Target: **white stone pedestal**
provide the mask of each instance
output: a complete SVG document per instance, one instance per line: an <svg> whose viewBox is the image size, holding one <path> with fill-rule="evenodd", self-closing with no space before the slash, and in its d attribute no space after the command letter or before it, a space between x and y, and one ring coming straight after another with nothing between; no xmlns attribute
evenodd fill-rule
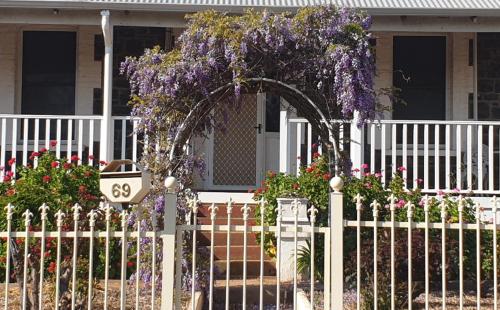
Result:
<svg viewBox="0 0 500 310"><path fill-rule="evenodd" d="M302 198L277 198L278 208L281 208L282 212L282 218L281 222L282 230L286 228L293 229L295 222L295 218L292 207L297 203L298 212L297 225L300 226L308 226L310 225L307 213L307 209L308 199ZM295 272L294 259L295 247L294 232L281 232L280 253L280 279L284 282L292 282ZM301 248L306 246L306 240L311 237L309 233L298 233L297 244L297 249L299 252Z"/></svg>

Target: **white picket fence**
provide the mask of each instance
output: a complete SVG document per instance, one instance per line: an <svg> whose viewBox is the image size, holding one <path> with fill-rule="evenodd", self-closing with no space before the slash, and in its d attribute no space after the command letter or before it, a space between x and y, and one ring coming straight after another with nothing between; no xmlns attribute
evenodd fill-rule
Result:
<svg viewBox="0 0 500 310"><path fill-rule="evenodd" d="M394 173L399 172L398 168L403 167L401 173L408 188L420 188L429 193L447 192L454 191L465 193L472 191L477 194L494 194L500 190L500 122L488 121L460 121L412 120L380 120L365 124L360 128L354 122L339 122L339 131L338 138L341 151L346 151L358 176L367 173L380 173L384 184L388 183ZM280 150L280 171L294 174L299 172L301 166L310 164L314 152L321 152L321 148L315 149L312 145L318 140L307 120L303 118L289 118L282 121L288 124L280 128L280 141L285 144ZM363 168L363 164L367 164L369 168Z"/></svg>

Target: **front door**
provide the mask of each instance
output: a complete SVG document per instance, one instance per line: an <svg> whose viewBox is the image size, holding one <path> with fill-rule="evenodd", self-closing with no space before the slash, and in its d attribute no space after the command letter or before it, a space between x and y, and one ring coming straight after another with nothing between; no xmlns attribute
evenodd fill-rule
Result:
<svg viewBox="0 0 500 310"><path fill-rule="evenodd" d="M253 94L243 95L241 105L238 109L232 109L227 112L228 121L225 130L216 130L213 134L213 146L212 173L209 172L211 183L209 186L213 189L230 190L246 190L258 186L263 176L263 167L264 155L262 151L264 128L262 122L262 110L260 96Z"/></svg>

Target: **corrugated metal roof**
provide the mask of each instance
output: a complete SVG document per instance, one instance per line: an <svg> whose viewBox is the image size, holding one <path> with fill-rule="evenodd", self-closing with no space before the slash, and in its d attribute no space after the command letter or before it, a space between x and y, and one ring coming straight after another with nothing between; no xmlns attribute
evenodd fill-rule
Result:
<svg viewBox="0 0 500 310"><path fill-rule="evenodd" d="M190 10L211 7L215 9L232 9L253 7L262 8L291 9L310 5L327 4L365 9L374 14L392 14L425 15L498 15L500 11L500 0L0 0L0 6L21 7L51 7L100 8L138 10Z"/></svg>

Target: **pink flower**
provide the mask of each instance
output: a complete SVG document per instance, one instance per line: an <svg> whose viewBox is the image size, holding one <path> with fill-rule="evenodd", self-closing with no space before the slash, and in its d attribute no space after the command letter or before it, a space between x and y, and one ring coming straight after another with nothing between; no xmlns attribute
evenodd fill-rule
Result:
<svg viewBox="0 0 500 310"><path fill-rule="evenodd" d="M93 160L96 158L92 155L89 155L88 158L89 160Z"/></svg>
<svg viewBox="0 0 500 310"><path fill-rule="evenodd" d="M71 157L71 161L78 161L80 158L76 155L72 155Z"/></svg>
<svg viewBox="0 0 500 310"><path fill-rule="evenodd" d="M355 173L360 172L360 169L356 168L351 170L353 171L351 172Z"/></svg>
<svg viewBox="0 0 500 310"><path fill-rule="evenodd" d="M362 164L361 167L363 169L368 169L369 167L369 165L365 163L366 164Z"/></svg>
<svg viewBox="0 0 500 310"><path fill-rule="evenodd" d="M383 175L379 172L378 172L373 175L377 178L381 178L382 176Z"/></svg>
<svg viewBox="0 0 500 310"><path fill-rule="evenodd" d="M397 208L403 208L405 206L406 202L404 199L400 199L396 204Z"/></svg>
<svg viewBox="0 0 500 310"><path fill-rule="evenodd" d="M438 197L439 196L444 196L445 194L446 193L440 190L437 192Z"/></svg>
<svg viewBox="0 0 500 310"><path fill-rule="evenodd" d="M55 140L51 140L50 142L50 146L53 147L55 147L57 145L57 141Z"/></svg>
<svg viewBox="0 0 500 310"><path fill-rule="evenodd" d="M47 152L47 150L44 146L44 148L42 148L38 151L42 153Z"/></svg>
<svg viewBox="0 0 500 310"><path fill-rule="evenodd" d="M16 159L14 158L12 158L8 161L8 165L11 166L15 163L16 163Z"/></svg>
<svg viewBox="0 0 500 310"><path fill-rule="evenodd" d="M417 184L422 184L423 183L423 179L419 178L418 178L415 180Z"/></svg>
<svg viewBox="0 0 500 310"><path fill-rule="evenodd" d="M461 190L457 187L453 189L454 194L455 193L459 193L460 191Z"/></svg>
<svg viewBox="0 0 500 310"><path fill-rule="evenodd" d="M402 172L406 171L406 168L404 166L401 166L396 169L400 172Z"/></svg>
<svg viewBox="0 0 500 310"><path fill-rule="evenodd" d="M370 172L366 172L365 174L364 172L364 176L369 176L372 174Z"/></svg>

